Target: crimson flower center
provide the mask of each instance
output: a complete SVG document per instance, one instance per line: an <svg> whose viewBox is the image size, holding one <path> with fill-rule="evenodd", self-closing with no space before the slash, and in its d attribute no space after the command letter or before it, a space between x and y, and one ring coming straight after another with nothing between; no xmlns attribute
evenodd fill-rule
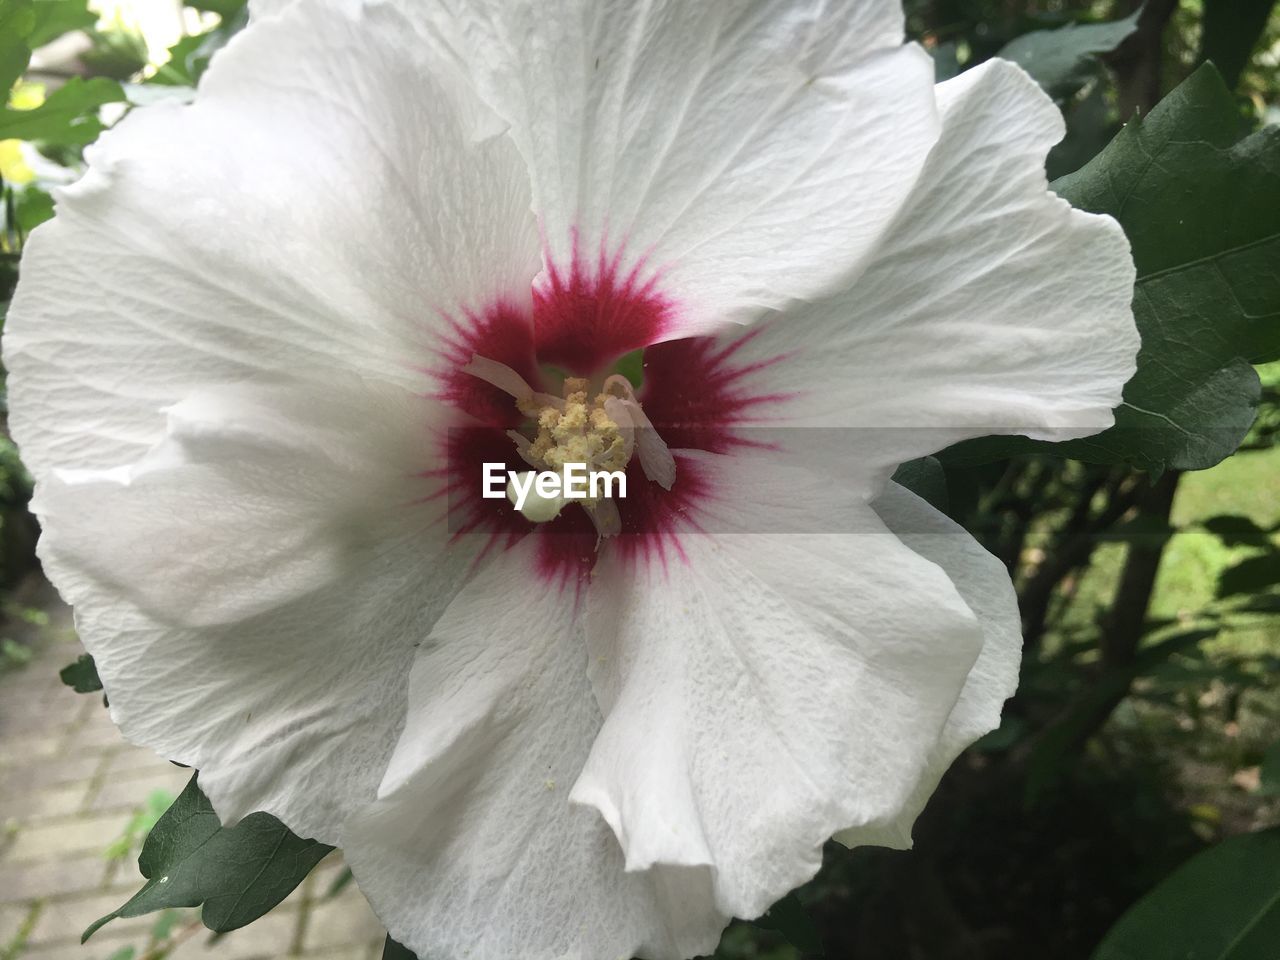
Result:
<svg viewBox="0 0 1280 960"><path fill-rule="evenodd" d="M673 456L647 418L626 377L616 374L608 376L596 387L588 378L566 377L561 397L534 390L514 369L491 359L477 355L461 370L509 394L530 425L526 432L514 429L506 431L521 459L536 471L550 471L562 477L575 465L590 474L615 474L620 477L619 495L625 488L625 469L636 455L646 478L670 491L677 471ZM522 488L514 476L508 489L519 511L528 519L540 523L554 519L571 497L564 483L553 496L537 490L531 500L529 483ZM582 498L575 498L587 513L600 537L610 537L621 531L621 519L616 501L593 483Z"/></svg>
<svg viewBox="0 0 1280 960"><path fill-rule="evenodd" d="M441 388L438 397L464 414L467 425L450 429L444 441L450 528L457 538L478 532L498 550L531 534L538 537L540 570L555 580L585 582L602 547L637 561L662 561L677 548L674 532L699 524L706 507L720 495L705 460L754 444L740 429L758 422L786 397L770 393L757 375L776 359L746 359L742 349L760 330L722 336L672 337L680 315L679 303L633 272L620 276L617 259L601 255L594 265L576 258L567 271L552 268L534 290L532 310L498 299L484 309L452 316L436 370ZM571 462L613 470L618 461L627 478L625 498L606 497L585 505L581 499L533 518L507 498L484 497L487 464L503 464L503 475L520 468L558 471ZM621 357L643 349L642 387L612 372ZM546 375L551 368L569 372L564 384Z"/></svg>

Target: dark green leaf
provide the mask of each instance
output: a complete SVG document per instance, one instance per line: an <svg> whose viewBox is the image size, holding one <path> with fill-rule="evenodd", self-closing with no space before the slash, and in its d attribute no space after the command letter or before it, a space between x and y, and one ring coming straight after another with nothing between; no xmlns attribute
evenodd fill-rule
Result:
<svg viewBox="0 0 1280 960"><path fill-rule="evenodd" d="M1137 374L1128 385L1113 434L1077 442L1080 446L1123 454L1127 436L1137 435L1141 449L1130 453L1129 462L1148 469L1208 467L1231 453L1252 424L1259 387L1252 364L1280 356L1280 130L1263 130L1238 143L1234 102L1213 67L1202 68L1166 98L1146 120L1132 122L1095 161L1054 185L1075 207L1116 216L1132 243L1138 271L1134 310L1144 341Z"/></svg>
<svg viewBox="0 0 1280 960"><path fill-rule="evenodd" d="M1204 0L1202 24L1201 56L1215 64L1229 87L1234 88L1265 28L1276 0Z"/></svg>
<svg viewBox="0 0 1280 960"><path fill-rule="evenodd" d="M202 921L212 930L223 933L246 925L278 905L332 848L312 840L298 838L274 817L262 812L251 814L234 827L223 827L193 776L186 788L151 830L139 858L139 868L148 882L122 907L91 925L83 934L82 942L113 918L139 916L160 909L203 906Z"/></svg>
<svg viewBox="0 0 1280 960"><path fill-rule="evenodd" d="M1251 597L1248 601L1234 608L1235 612L1259 614L1264 615L1280 615L1280 593L1264 594Z"/></svg>
<svg viewBox="0 0 1280 960"><path fill-rule="evenodd" d="M1224 514L1204 521L1203 526L1210 532L1216 535L1228 546L1258 546L1268 542L1268 533L1247 516Z"/></svg>
<svg viewBox="0 0 1280 960"><path fill-rule="evenodd" d="M793 891L776 903L762 916L753 922L756 926L778 932L805 955L822 956L824 952L822 942L812 919Z"/></svg>
<svg viewBox="0 0 1280 960"><path fill-rule="evenodd" d="M1074 96L1096 75L1098 69L1097 56L1112 51L1136 29L1140 9L1127 18L1112 22L1080 25L1070 24L1059 29L1034 31L1018 37L1001 49L997 55L1020 65L1055 99L1064 100Z"/></svg>
<svg viewBox="0 0 1280 960"><path fill-rule="evenodd" d="M33 6L36 17L33 29L27 40L33 49L41 46L57 38L70 31L88 29L96 24L99 16L88 9L87 0L36 0Z"/></svg>
<svg viewBox="0 0 1280 960"><path fill-rule="evenodd" d="M1224 571L1219 578L1217 592L1219 598L1237 595L1258 593L1280 583L1280 551L1251 557Z"/></svg>
<svg viewBox="0 0 1280 960"><path fill-rule="evenodd" d="M1138 902L1112 928L1092 957L1097 960L1276 960L1280 934L1280 828L1232 838L1191 859Z"/></svg>
<svg viewBox="0 0 1280 960"><path fill-rule="evenodd" d="M14 0L14 2L0 2L0 108L7 100L9 91L28 66L31 50L29 39L38 22L31 0Z"/></svg>
<svg viewBox="0 0 1280 960"><path fill-rule="evenodd" d="M74 77L51 94L41 106L30 110L0 109L0 139L39 140L61 145L82 145L92 142L103 129L96 114L99 107L107 103L125 100L124 94L119 84L104 78L85 79L80 77Z"/></svg>
<svg viewBox="0 0 1280 960"><path fill-rule="evenodd" d="M77 660L60 671L59 676L63 683L71 687L78 693L87 693L99 691L103 688L96 669L96 665L92 656L87 654L81 654Z"/></svg>
<svg viewBox="0 0 1280 960"><path fill-rule="evenodd" d="M1100 435L1049 447L1019 438L986 438L954 447L943 457L947 462L973 463L1045 448L1061 456L1102 463L1125 463L1157 475L1167 469L1204 469L1234 452L1253 422L1261 387L1252 365L1280 356L1280 128L1266 128L1237 143L1237 116L1231 95L1212 66L1204 66L1170 94L1146 119L1131 121L1099 156L1075 173L1055 182L1054 189L1078 208L1116 216L1130 239L1138 273L1133 310L1143 339L1136 376L1126 386L1114 427Z"/></svg>
<svg viewBox="0 0 1280 960"><path fill-rule="evenodd" d="M9 302L17 283L19 254L0 253L0 326L2 326Z"/></svg>
<svg viewBox="0 0 1280 960"><path fill-rule="evenodd" d="M1004 716L999 728L985 735L972 745L971 749L978 753L1002 753L1008 750L1018 743L1026 735L1028 725L1025 720L1014 716Z"/></svg>
<svg viewBox="0 0 1280 960"><path fill-rule="evenodd" d="M910 461L899 466L893 475L892 480L928 502L937 509L945 513L949 508L948 482L941 463L937 458L929 456Z"/></svg>
<svg viewBox="0 0 1280 960"><path fill-rule="evenodd" d="M387 936L382 956L382 960L419 960L414 953Z"/></svg>
<svg viewBox="0 0 1280 960"><path fill-rule="evenodd" d="M1277 741L1264 755L1260 767L1260 781L1259 792L1265 796L1280 796L1280 741Z"/></svg>

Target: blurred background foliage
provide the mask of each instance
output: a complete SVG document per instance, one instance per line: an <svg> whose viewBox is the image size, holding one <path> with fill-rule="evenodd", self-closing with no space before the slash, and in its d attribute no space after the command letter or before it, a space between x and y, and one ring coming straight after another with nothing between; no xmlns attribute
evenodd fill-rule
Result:
<svg viewBox="0 0 1280 960"><path fill-rule="evenodd" d="M1163 879L1186 909L1232 892L1222 870L1276 898L1220 957L1224 960L1280 959L1280 845L1272 828L1280 824L1280 371L1275 362L1258 367L1263 386L1255 424L1238 452L1209 469L1151 474L1035 452L972 466L965 457L940 455L940 495L948 510L1007 565L1018 589L1027 647L1022 683L1001 728L971 749L948 775L919 824L913 852L831 847L822 874L758 923L731 926L719 953L725 958L788 958L821 953L860 960L1123 960L1174 960L1155 946L1126 952L1124 926L1143 921L1142 906L1115 928L1118 919ZM1035 70L1036 57L1071 55L1075 62L1052 73L1069 132L1048 160L1051 179L1081 168L1135 115L1142 116L1208 58L1233 90L1241 134L1280 123L1280 14L1271 0L906 0L910 33L930 50L944 79L1002 52ZM54 213L50 191L82 170L84 147L128 109L167 97L188 98L210 58L246 20L243 0L136 1L0 0L0 89L10 90L1 119L0 317L16 282L21 251L31 230ZM0 438L0 585L7 591L36 571L29 479L7 438ZM1212 853L1176 875L1178 868L1212 846Z"/></svg>

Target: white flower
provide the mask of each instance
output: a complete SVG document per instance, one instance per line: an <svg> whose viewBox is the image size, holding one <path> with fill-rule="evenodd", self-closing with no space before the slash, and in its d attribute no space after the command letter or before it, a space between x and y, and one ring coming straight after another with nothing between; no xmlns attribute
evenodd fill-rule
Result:
<svg viewBox="0 0 1280 960"><path fill-rule="evenodd" d="M45 566L70 603L125 735L200 770L200 783L225 821L266 809L300 834L343 846L360 885L395 937L430 959L677 957L711 951L728 916L754 917L817 870L824 840L908 845L911 823L957 752L994 725L1016 679L1020 643L1013 593L1004 569L953 523L886 478L897 465L963 437L1001 431L1060 437L1102 430L1134 365L1133 265L1116 223L1073 210L1046 191L1042 158L1063 131L1057 110L1017 67L993 61L934 88L930 58L902 41L901 9L889 0L333 2L260 4L253 23L216 58L194 103L137 109L90 150L87 176L59 193L58 217L33 236L5 339L14 432L37 480ZM541 526L480 495L482 461L522 462L629 459L629 497L565 508ZM620 356L647 347L639 394L607 376ZM566 401L546 365L592 379ZM502 433L544 413L543 437Z"/></svg>

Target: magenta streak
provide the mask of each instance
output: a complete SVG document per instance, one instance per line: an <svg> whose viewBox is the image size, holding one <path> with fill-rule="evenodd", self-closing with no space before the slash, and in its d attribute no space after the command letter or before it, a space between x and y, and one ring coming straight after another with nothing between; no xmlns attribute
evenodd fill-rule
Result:
<svg viewBox="0 0 1280 960"><path fill-rule="evenodd" d="M665 340L679 311L675 302L659 292L656 272L644 280L646 256L619 279L624 250L601 251L590 271L580 256L575 232L572 257L565 268L548 259L542 285L534 290L531 316L505 302L450 318L435 373L440 398L485 427L452 430L444 442L448 466L429 472L431 479L446 481L430 498L448 495L457 511L452 542L470 534L487 536L477 561L530 535L538 536L537 569L548 585L562 591L572 588L578 603L594 565L597 548L595 531L585 511L571 506L551 523L533 525L505 502L480 497L482 464L487 461L516 462L514 449L504 430L518 427L523 420L509 395L461 370L476 354L508 365L531 384L541 385L540 364L554 364L582 376L599 376L628 351L646 347L642 405L669 448L725 453L737 448L776 449L776 445L751 439L734 428L767 421L754 411L789 401L791 394L752 391L752 379L788 355L738 362L741 349L762 333L759 328L712 337ZM603 548L617 551L626 564L659 563L666 574L672 562L688 563L677 533L700 530L698 514L717 499L713 480L695 459L677 456L677 477L670 492L647 480L635 462L628 469L628 497L618 503L623 530Z"/></svg>

